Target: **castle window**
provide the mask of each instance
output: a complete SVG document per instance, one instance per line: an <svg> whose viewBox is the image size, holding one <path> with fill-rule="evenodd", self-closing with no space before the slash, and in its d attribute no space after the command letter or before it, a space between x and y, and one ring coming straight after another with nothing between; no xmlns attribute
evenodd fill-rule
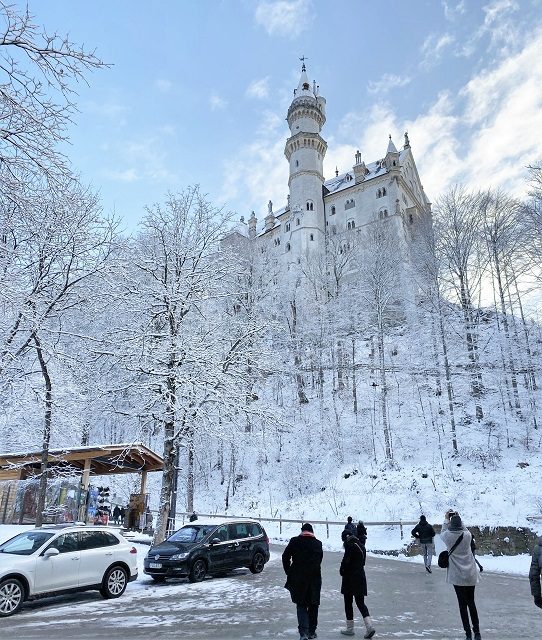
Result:
<svg viewBox="0 0 542 640"><path fill-rule="evenodd" d="M289 232L290 230L290 223L286 223L285 228L285 232Z"/></svg>
<svg viewBox="0 0 542 640"><path fill-rule="evenodd" d="M312 234L310 234L310 241L314 241L314 235Z"/></svg>
<svg viewBox="0 0 542 640"><path fill-rule="evenodd" d="M414 218L413 220L413 215L411 214L409 214L409 223L412 224L413 224Z"/></svg>
<svg viewBox="0 0 542 640"><path fill-rule="evenodd" d="M291 248L290 245L290 243L287 243L286 246L286 251L289 252Z"/></svg>
<svg viewBox="0 0 542 640"><path fill-rule="evenodd" d="M352 208L355 206L355 202L354 199L347 199L345 203L345 210Z"/></svg>
<svg viewBox="0 0 542 640"><path fill-rule="evenodd" d="M331 209L331 215L335 215L336 211L336 210L335 206L332 206Z"/></svg>
<svg viewBox="0 0 542 640"><path fill-rule="evenodd" d="M379 219L384 219L388 217L388 213L387 209L381 209L379 212L378 217L379 215Z"/></svg>
<svg viewBox="0 0 542 640"><path fill-rule="evenodd" d="M296 167L300 166L299 165L299 161L297 159L296 161Z"/></svg>
<svg viewBox="0 0 542 640"><path fill-rule="evenodd" d="M378 198L382 197L382 194L381 189L378 189L376 196Z"/></svg>
<svg viewBox="0 0 542 640"><path fill-rule="evenodd" d="M347 229L350 230L355 228L355 221L353 220L351 220L347 222Z"/></svg>
<svg viewBox="0 0 542 640"><path fill-rule="evenodd" d="M309 211L313 211L314 209L314 205L312 201L307 201L306 204L306 210Z"/></svg>
<svg viewBox="0 0 542 640"><path fill-rule="evenodd" d="M296 220L296 226L299 226L300 224L300 220L298 217Z"/></svg>
<svg viewBox="0 0 542 640"><path fill-rule="evenodd" d="M382 196L385 196L386 194L386 189L384 186L382 189Z"/></svg>

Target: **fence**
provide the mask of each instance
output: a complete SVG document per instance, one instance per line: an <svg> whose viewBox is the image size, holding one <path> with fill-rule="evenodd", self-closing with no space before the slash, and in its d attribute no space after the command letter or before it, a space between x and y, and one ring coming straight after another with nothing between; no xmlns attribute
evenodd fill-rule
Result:
<svg viewBox="0 0 542 640"><path fill-rule="evenodd" d="M255 516L242 516L226 514L208 514L198 513L198 518L212 518L241 519L254 518L261 522L279 522L279 532L282 533L282 525L285 523L297 523L301 525L305 522L310 522L311 524L326 525L326 536L329 540L330 534L330 526L340 526L344 528L345 524L344 520L340 521L318 520L307 518L302 520L283 518L279 515L279 518L262 517L261 515ZM364 521L364 526L399 526L401 539L404 537L403 530L403 525L408 526L418 524L418 520L414 521ZM183 525L185 523L185 519L191 515L189 512L182 512L177 515L182 516Z"/></svg>

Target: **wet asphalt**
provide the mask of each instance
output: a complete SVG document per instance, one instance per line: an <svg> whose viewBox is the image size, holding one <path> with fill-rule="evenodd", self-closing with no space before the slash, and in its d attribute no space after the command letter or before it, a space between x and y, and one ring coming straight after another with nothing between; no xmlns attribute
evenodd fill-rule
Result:
<svg viewBox="0 0 542 640"><path fill-rule="evenodd" d="M129 585L125 595L115 600L103 600L97 592L88 592L27 602L18 615L0 620L0 640L13 640L149 639L218 640L284 638L298 639L295 607L284 587L284 576L280 559L281 547L272 547L272 559L261 574L253 575L247 570L238 570L223 578L209 578L196 585L179 579L156 585L145 575ZM377 631L375 638L405 640L464 640L453 586L445 584L445 571L434 566L432 574L426 573L422 565L383 558L368 557L366 569L369 593L366 600ZM534 607L527 578L484 572L475 592L483 640L542 639L542 610ZM345 622L338 570L341 553L324 552L323 583L318 632L319 640L344 639L339 630ZM362 639L364 631L360 614L355 611L356 637Z"/></svg>

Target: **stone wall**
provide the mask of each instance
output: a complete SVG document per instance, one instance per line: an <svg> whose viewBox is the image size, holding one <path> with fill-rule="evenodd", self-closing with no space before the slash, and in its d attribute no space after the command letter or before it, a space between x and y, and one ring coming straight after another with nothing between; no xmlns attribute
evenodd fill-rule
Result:
<svg viewBox="0 0 542 640"><path fill-rule="evenodd" d="M535 532L527 528L513 527L481 527L474 526L468 528L475 538L477 555L492 555L496 556L509 555L514 555L526 553L531 554L538 536ZM417 542L413 541L406 546L403 553L408 556L420 555L421 551L420 545ZM434 525L435 533L439 534L441 529L441 525Z"/></svg>

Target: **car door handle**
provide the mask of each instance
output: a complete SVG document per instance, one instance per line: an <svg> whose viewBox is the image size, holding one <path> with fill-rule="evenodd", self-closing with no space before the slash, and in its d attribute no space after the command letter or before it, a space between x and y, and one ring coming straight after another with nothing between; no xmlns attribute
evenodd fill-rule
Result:
<svg viewBox="0 0 542 640"><path fill-rule="evenodd" d="M113 554L113 552L106 552L105 555L108 556L112 556Z"/></svg>
<svg viewBox="0 0 542 640"><path fill-rule="evenodd" d="M79 559L79 557L72 557L72 559L71 557L72 561L78 561Z"/></svg>

